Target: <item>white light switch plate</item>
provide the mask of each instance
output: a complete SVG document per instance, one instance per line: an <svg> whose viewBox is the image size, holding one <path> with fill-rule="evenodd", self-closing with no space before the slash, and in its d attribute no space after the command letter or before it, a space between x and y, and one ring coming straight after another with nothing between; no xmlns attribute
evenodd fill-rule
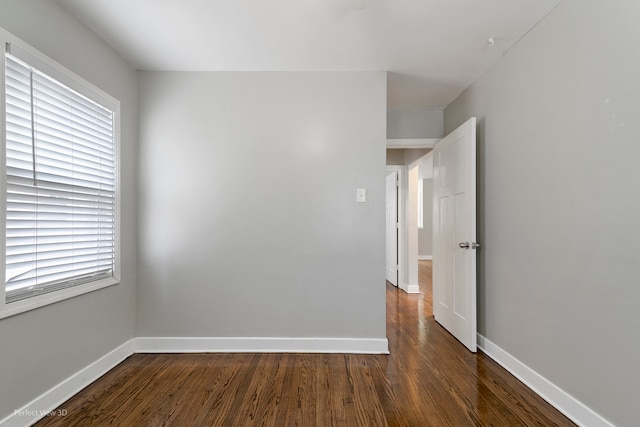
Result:
<svg viewBox="0 0 640 427"><path fill-rule="evenodd" d="M365 203L366 201L366 189L364 188L358 188L357 191L357 197L356 199L357 203Z"/></svg>

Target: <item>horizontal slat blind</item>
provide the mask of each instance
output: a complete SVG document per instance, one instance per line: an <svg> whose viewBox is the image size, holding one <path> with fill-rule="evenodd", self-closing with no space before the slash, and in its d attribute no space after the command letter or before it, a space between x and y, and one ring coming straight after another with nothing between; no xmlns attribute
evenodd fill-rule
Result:
<svg viewBox="0 0 640 427"><path fill-rule="evenodd" d="M8 54L6 58L6 176L7 188L6 215L6 303L107 277L114 275L116 227L115 212L116 171L114 135L114 113Z"/></svg>

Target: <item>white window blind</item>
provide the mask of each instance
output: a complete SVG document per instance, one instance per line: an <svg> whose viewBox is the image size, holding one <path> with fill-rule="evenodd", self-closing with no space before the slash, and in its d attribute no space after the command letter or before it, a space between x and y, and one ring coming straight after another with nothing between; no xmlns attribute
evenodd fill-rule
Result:
<svg viewBox="0 0 640 427"><path fill-rule="evenodd" d="M6 152L6 304L37 295L113 276L116 258L116 160L114 133L114 112L100 105L7 53L5 58Z"/></svg>

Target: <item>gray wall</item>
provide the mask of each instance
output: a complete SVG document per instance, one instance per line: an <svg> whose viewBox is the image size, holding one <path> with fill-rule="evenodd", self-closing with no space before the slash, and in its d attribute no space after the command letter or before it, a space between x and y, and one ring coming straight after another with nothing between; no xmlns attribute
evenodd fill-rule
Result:
<svg viewBox="0 0 640 427"><path fill-rule="evenodd" d="M386 165L404 165L404 149L387 149L386 152Z"/></svg>
<svg viewBox="0 0 640 427"><path fill-rule="evenodd" d="M135 222L136 216L136 141L137 137L136 74L110 48L78 22L70 17L50 0L3 0L0 6L0 26L120 100L122 112L122 278L121 284L0 320L0 420L6 416L133 337L135 320L136 240Z"/></svg>
<svg viewBox="0 0 640 427"><path fill-rule="evenodd" d="M394 148L386 150L386 165L408 165L428 153L432 149L399 149Z"/></svg>
<svg viewBox="0 0 640 427"><path fill-rule="evenodd" d="M417 138L443 138L443 111L389 111L387 114L387 138L394 139Z"/></svg>
<svg viewBox="0 0 640 427"><path fill-rule="evenodd" d="M424 227L418 230L418 256L432 256L433 252L432 245L433 237L432 228L433 230L432 222L433 214L432 210L433 204L433 179L423 179L423 221Z"/></svg>
<svg viewBox="0 0 640 427"><path fill-rule="evenodd" d="M139 77L140 127L140 243L137 336L200 337L308 337L385 338L384 238L386 73L382 72L325 73L321 72L140 72ZM367 203L356 204L356 187L367 188Z"/></svg>
<svg viewBox="0 0 640 427"><path fill-rule="evenodd" d="M404 165L409 165L422 157L432 150L428 148L426 149L404 149L403 152L404 161Z"/></svg>
<svg viewBox="0 0 640 427"><path fill-rule="evenodd" d="M640 343L640 268L638 243L640 239L640 192L638 188L638 163L640 151L636 126L640 118L640 58L633 40L640 40L640 3L628 1L590 2L566 0L444 111L446 133L451 131L470 116L478 116L479 229L479 329L480 333L612 422L621 426L637 425Z"/></svg>

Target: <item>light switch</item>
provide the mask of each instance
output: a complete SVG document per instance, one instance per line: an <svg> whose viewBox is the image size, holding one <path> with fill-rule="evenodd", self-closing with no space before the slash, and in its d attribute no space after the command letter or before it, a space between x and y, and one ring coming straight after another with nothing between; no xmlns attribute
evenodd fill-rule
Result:
<svg viewBox="0 0 640 427"><path fill-rule="evenodd" d="M358 188L357 191L357 200L356 198L357 203L365 203L366 201L366 189L364 188Z"/></svg>

